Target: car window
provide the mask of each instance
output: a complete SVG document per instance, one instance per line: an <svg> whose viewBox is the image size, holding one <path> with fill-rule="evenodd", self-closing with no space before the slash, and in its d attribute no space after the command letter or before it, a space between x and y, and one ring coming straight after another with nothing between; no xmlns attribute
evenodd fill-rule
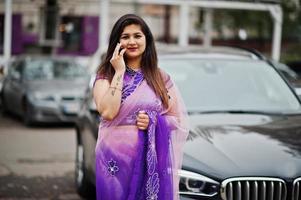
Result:
<svg viewBox="0 0 301 200"><path fill-rule="evenodd" d="M11 63L8 69L8 77L15 78L17 77L21 78L23 66L23 62L21 61L15 61Z"/></svg>
<svg viewBox="0 0 301 200"><path fill-rule="evenodd" d="M286 71L282 70L280 70L280 71L288 81L293 82L297 80L297 78L293 76Z"/></svg>
<svg viewBox="0 0 301 200"><path fill-rule="evenodd" d="M33 61L28 62L26 66L25 72L24 72L26 79L32 80L43 79L49 80L52 79L57 79L76 78L82 78L87 76L85 72L85 71L84 67L76 63L69 62L65 61L55 60L31 60Z"/></svg>
<svg viewBox="0 0 301 200"><path fill-rule="evenodd" d="M287 66L285 64L273 62L274 66L278 69L280 73L284 75L284 76L288 81L293 82L297 81L299 78L300 80L300 78L297 73L292 70Z"/></svg>
<svg viewBox="0 0 301 200"><path fill-rule="evenodd" d="M202 111L231 110L241 110L284 111L299 110L300 106L299 102L288 86L274 68L261 61L227 60L209 60L180 58L176 59L174 58L162 57L159 62L160 66L168 72L177 84L182 94L188 110L190 109Z"/></svg>

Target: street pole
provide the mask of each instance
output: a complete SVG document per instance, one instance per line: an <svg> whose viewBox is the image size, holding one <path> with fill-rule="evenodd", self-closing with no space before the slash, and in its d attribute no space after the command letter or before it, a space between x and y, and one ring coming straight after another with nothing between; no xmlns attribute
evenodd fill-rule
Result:
<svg viewBox="0 0 301 200"><path fill-rule="evenodd" d="M281 49L282 28L282 23L283 15L282 10L280 6L276 6L278 7L272 7L270 10L271 15L274 20L273 32L272 47L272 58L277 61L281 60L280 59Z"/></svg>
<svg viewBox="0 0 301 200"><path fill-rule="evenodd" d="M5 18L4 35L4 52L5 64L7 64L11 56L11 46L12 38L11 40L12 32L12 0L6 0L5 3Z"/></svg>
<svg viewBox="0 0 301 200"><path fill-rule="evenodd" d="M178 44L183 47L188 46L189 40L189 36L188 32L189 26L189 5L185 3L182 3L180 6L180 13L179 18L180 16L179 22L180 20L179 29L179 37Z"/></svg>
<svg viewBox="0 0 301 200"><path fill-rule="evenodd" d="M109 21L109 0L100 0L99 18L99 34L98 39L99 37L98 51L100 51L100 54L104 53L106 50L108 37Z"/></svg>
<svg viewBox="0 0 301 200"><path fill-rule="evenodd" d="M208 48L212 46L212 40L211 33L212 35L213 18L213 10L209 8L205 8L205 27L204 42L203 44L205 48Z"/></svg>

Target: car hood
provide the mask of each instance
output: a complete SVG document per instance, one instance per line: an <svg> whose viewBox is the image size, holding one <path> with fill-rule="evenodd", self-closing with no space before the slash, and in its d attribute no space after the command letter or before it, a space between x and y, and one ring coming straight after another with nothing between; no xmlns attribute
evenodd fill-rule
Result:
<svg viewBox="0 0 301 200"><path fill-rule="evenodd" d="M192 126L189 136L184 148L183 168L220 180L231 177L244 176L263 176L280 177L289 179L301 176L301 116L274 116L247 114L203 114L198 116L192 116L190 121Z"/></svg>
<svg viewBox="0 0 301 200"><path fill-rule="evenodd" d="M68 79L66 80L42 80L28 81L27 84L28 90L32 93L38 92L50 94L64 94L68 93L75 94L83 94L85 88L88 82L84 79Z"/></svg>

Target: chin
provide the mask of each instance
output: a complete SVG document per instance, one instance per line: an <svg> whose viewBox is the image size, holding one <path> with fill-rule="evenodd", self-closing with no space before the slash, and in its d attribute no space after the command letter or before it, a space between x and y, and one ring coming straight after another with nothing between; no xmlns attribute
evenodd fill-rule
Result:
<svg viewBox="0 0 301 200"><path fill-rule="evenodd" d="M143 54L131 53L130 54L126 54L126 56L128 59L132 59L141 57L142 55Z"/></svg>

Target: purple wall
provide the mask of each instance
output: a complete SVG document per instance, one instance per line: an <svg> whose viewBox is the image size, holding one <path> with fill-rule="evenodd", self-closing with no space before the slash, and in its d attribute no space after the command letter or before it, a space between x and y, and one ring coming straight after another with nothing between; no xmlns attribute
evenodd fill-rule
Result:
<svg viewBox="0 0 301 200"><path fill-rule="evenodd" d="M28 33L24 32L23 35L23 45L27 45L38 44L39 38L39 36L37 34L33 33Z"/></svg>
<svg viewBox="0 0 301 200"><path fill-rule="evenodd" d="M23 52L24 50L23 45L22 26L22 15L20 14L13 14L12 17L12 39L11 48L12 54L19 54ZM0 20L3 22L1 22L3 25L3 30L1 30L0 31L3 31L4 34L4 22L5 19L4 14L0 14ZM0 53L3 54L3 50L4 42L1 45ZM3 33L3 41L4 39L4 35Z"/></svg>
<svg viewBox="0 0 301 200"><path fill-rule="evenodd" d="M99 17L97 16L82 16L81 19L80 46L79 50L75 51L69 51L65 50L62 48L58 48L56 52L61 55L91 55L96 52L96 51L98 47L98 37Z"/></svg>
<svg viewBox="0 0 301 200"><path fill-rule="evenodd" d="M23 44L22 26L22 15L20 14L13 14L12 19L12 54L19 54L23 52L24 51Z"/></svg>
<svg viewBox="0 0 301 200"><path fill-rule="evenodd" d="M81 28L80 49L75 52L67 52L60 48L57 49L57 54L81 55L89 55L93 54L97 50L98 44L98 38L99 16L82 16ZM38 42L38 35L23 32L22 27L22 14L13 14L12 19L12 53L13 55L24 53L24 45L37 44ZM0 13L0 20L4 20L4 15ZM0 50L1 52L1 47Z"/></svg>
<svg viewBox="0 0 301 200"><path fill-rule="evenodd" d="M98 37L99 17L95 16L85 16L83 17L82 26L82 32L81 49L82 53L87 54L93 54L97 50L98 44Z"/></svg>

